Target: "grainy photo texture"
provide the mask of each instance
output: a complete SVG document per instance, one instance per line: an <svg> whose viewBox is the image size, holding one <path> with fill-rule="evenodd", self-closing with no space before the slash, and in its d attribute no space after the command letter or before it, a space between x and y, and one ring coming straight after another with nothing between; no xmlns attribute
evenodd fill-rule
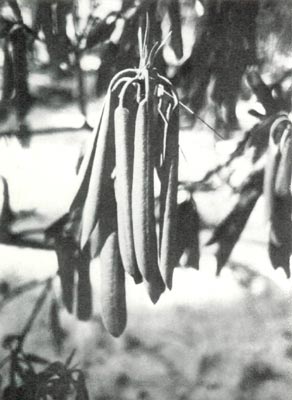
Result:
<svg viewBox="0 0 292 400"><path fill-rule="evenodd" d="M9 400L287 400L292 392L292 292L291 288L292 214L291 182L292 164L292 0L0 0L0 399Z"/></svg>

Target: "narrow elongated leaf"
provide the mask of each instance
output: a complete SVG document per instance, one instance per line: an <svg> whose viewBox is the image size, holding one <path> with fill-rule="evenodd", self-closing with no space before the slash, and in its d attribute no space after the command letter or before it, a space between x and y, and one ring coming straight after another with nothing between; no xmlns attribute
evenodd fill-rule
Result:
<svg viewBox="0 0 292 400"><path fill-rule="evenodd" d="M92 294L90 278L90 255L89 251L88 246L81 251L78 256L75 260L76 264L76 269L78 272L77 295L77 317L81 320L87 320L91 317L92 311Z"/></svg>
<svg viewBox="0 0 292 400"><path fill-rule="evenodd" d="M274 198L275 184L280 158L280 153L279 146L275 144L274 146L270 144L267 153L267 158L265 167L264 178L264 190L263 188L266 213L266 218L270 219L274 208L273 204Z"/></svg>
<svg viewBox="0 0 292 400"><path fill-rule="evenodd" d="M52 299L52 301L50 307L50 311L49 315L50 319L50 325L53 341L54 344L57 351L59 352L62 350L63 346L63 341L65 337L64 331L61 325L61 323L59 315L59 307L57 302L56 299Z"/></svg>
<svg viewBox="0 0 292 400"><path fill-rule="evenodd" d="M14 88L14 81L13 62L13 58L9 44L9 40L7 39L6 38L4 45L4 55L3 72L2 93L2 100L6 101L11 99L12 97L13 92Z"/></svg>
<svg viewBox="0 0 292 400"><path fill-rule="evenodd" d="M71 313L73 312L74 290L75 278L74 261L74 257L73 255L76 247L72 242L68 242L64 244L57 241L55 246L57 255L58 263L58 272L61 282L62 298L65 308Z"/></svg>
<svg viewBox="0 0 292 400"><path fill-rule="evenodd" d="M91 174L92 168L95 152L96 144L98 139L100 127L104 111L105 104L108 99L106 98L103 104L103 106L100 114L99 121L93 133L93 139L91 147L89 151L87 151L81 165L78 175L78 181L77 190L72 202L70 209L72 213L72 211L77 208L81 208L83 206L88 190L89 182Z"/></svg>
<svg viewBox="0 0 292 400"><path fill-rule="evenodd" d="M281 154L280 159L276 173L274 189L273 206L271 216L271 220L268 249L271 262L274 268L281 267L285 270L287 277L290 277L290 257L292 249L292 232L291 213L292 209L291 186L292 156L292 143L291 132L285 132L289 134L284 138L284 142L281 147Z"/></svg>
<svg viewBox="0 0 292 400"><path fill-rule="evenodd" d="M177 255L177 265L181 257L184 253L186 256L186 260L183 266L189 266L198 269L199 267L200 250L199 249L199 216L197 210L196 205L192 197L178 205L177 214L177 249L176 247Z"/></svg>
<svg viewBox="0 0 292 400"><path fill-rule="evenodd" d="M28 86L28 71L27 62L26 35L23 27L19 25L10 35L10 40L12 48L13 62L14 90L15 88L15 104L18 117L20 121L24 118L29 109L32 104Z"/></svg>
<svg viewBox="0 0 292 400"><path fill-rule="evenodd" d="M96 144L87 194L82 213L81 247L83 249L89 239L92 232L101 214L100 212L102 203L107 201L108 191L112 183L111 175L115 166L114 126L114 111L116 104L116 98L108 93L103 114L102 114L98 136Z"/></svg>
<svg viewBox="0 0 292 400"><path fill-rule="evenodd" d="M289 261L292 248L291 244L292 242L292 236L291 213L292 207L291 200L291 196L285 196L283 197L275 196L274 201L274 206L271 221L268 249L271 262L274 268L282 267L285 270L287 277L290 277L290 265Z"/></svg>
<svg viewBox="0 0 292 400"><path fill-rule="evenodd" d="M171 40L171 45L177 58L180 59L183 57L183 46L181 28L181 24L180 5L178 0L170 0L168 3L168 11L170 19L171 25L171 33L172 31Z"/></svg>
<svg viewBox="0 0 292 400"><path fill-rule="evenodd" d="M59 268L58 272L61 282L62 296L63 302L67 310L71 313L74 311L75 274L78 273L77 288L77 314L78 318L85 320L89 318L91 314L91 288L89 276L90 250L88 246L81 251L79 247L80 225L81 212L79 208L62 217L47 230L47 235L54 238Z"/></svg>
<svg viewBox="0 0 292 400"><path fill-rule="evenodd" d="M242 189L237 202L230 213L227 216L216 228L207 244L218 243L217 260L217 273L219 274L222 268L227 261L244 228L249 217L263 189L263 170L258 170Z"/></svg>
<svg viewBox="0 0 292 400"><path fill-rule="evenodd" d="M283 144L283 146L281 149L281 155L279 163L277 170L277 173L275 181L275 194L281 197L290 196L291 190L291 184L292 162L292 144L291 127L289 127L289 132L287 137ZM286 133L284 131L283 135Z"/></svg>

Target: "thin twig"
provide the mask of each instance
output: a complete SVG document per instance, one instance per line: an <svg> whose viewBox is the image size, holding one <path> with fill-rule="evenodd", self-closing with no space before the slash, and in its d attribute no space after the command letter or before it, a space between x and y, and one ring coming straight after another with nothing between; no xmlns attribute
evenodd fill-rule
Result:
<svg viewBox="0 0 292 400"><path fill-rule="evenodd" d="M33 289L48 282L48 279L46 279L41 281L34 280L30 281L12 289L13 290L9 291L7 295L1 300L0 305L0 312L4 306L15 298L25 293L25 292ZM48 278L53 280L53 277Z"/></svg>
<svg viewBox="0 0 292 400"><path fill-rule="evenodd" d="M19 349L21 349L23 345L25 339L27 335L31 329L34 322L46 299L49 292L51 288L52 282L52 278L48 278L44 289L41 294L37 300L30 316L19 337L18 348Z"/></svg>
<svg viewBox="0 0 292 400"><path fill-rule="evenodd" d="M69 355L65 362L65 366L68 368L72 361L76 353L76 349L73 349L71 353Z"/></svg>
<svg viewBox="0 0 292 400"><path fill-rule="evenodd" d="M196 113L183 103L180 101L179 100L179 105L183 107L186 111L193 115L199 120L214 133L216 133L214 134L220 138L220 139L225 140L224 137L219 134L218 131L209 124L204 120ZM169 96L170 97L172 97L172 95L166 91L165 90L165 94Z"/></svg>

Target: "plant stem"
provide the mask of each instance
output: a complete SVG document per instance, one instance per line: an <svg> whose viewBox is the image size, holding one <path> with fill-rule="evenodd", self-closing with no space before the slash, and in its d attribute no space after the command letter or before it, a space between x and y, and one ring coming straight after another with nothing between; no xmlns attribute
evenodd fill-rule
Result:
<svg viewBox="0 0 292 400"><path fill-rule="evenodd" d="M36 302L31 314L19 337L18 345L17 347L18 351L22 349L24 341L27 335L30 331L35 320L44 303L51 288L52 284L52 278L49 278L44 288Z"/></svg>

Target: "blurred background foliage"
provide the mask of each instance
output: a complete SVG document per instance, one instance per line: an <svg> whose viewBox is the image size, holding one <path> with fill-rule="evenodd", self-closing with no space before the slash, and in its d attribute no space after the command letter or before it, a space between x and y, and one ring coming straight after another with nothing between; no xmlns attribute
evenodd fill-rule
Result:
<svg viewBox="0 0 292 400"><path fill-rule="evenodd" d="M275 84L283 79L287 68L285 60L291 52L292 29L291 25L292 9L290 0L248 0L244 1L228 0L144 0L139 1L127 0L98 1L94 0L17 0L2 1L0 12L1 60L2 72L1 119L5 118L14 107L21 126L33 102L42 100L32 94L38 78L31 79L35 72L50 76L59 81L73 79L77 85L74 95L84 116L89 95L86 90L86 74L94 72L93 84L95 88L94 97L103 94L111 78L118 70L138 65L137 29L143 15L148 12L150 18L152 41L161 41L171 29L172 35L157 62L157 67L171 78L180 91L181 97L193 111L192 123L196 120L196 115L210 101L214 106L216 128L230 132L238 127L236 105L240 96L249 95L244 78L249 67L256 66L261 74L269 73L269 84ZM68 100L68 92L63 101Z"/></svg>
<svg viewBox="0 0 292 400"><path fill-rule="evenodd" d="M53 248L44 234L45 229L64 212L65 192L76 177L83 155L70 154L70 145L74 142L78 148L90 136L96 111L112 76L120 69L138 66L137 29L147 11L151 24L151 42L162 41L171 29L173 33L155 64L176 86L182 101L192 112L181 109L181 127L192 135L202 133L194 143L188 136L190 151L188 169L192 168L192 158L198 157L199 163L215 166L200 180L183 180L179 185L187 194L179 209L183 234L181 247L187 247L184 264L188 266L194 260L198 268L202 239L217 242L217 273L224 266L262 192L264 169L261 158L267 150L269 131L275 115L280 111L291 112L292 58L292 0L3 0L0 4L0 122L0 135L15 137L32 151L26 157L37 158L31 169L31 187L17 177L13 179L14 169L1 179L1 204L0 235L1 243L15 244L4 248L0 291L2 312L1 337L23 329L24 324L20 317L26 318L39 291L25 291L25 298L19 296L24 281L29 288L39 286L40 273L56 274L56 261L51 252L34 250L28 247ZM289 321L291 314L291 296L289 283L278 285L267 272L268 258L263 251L252 252L262 239L262 226L257 219L249 228L250 240L239 247L243 263L231 262L218 281L208 270L208 249L204 254L205 275L193 270L184 271L185 276L176 270L178 284L162 305L151 310L139 290L131 288L129 298L129 326L124 336L116 342L106 334L97 310L87 326L65 314L54 291L46 304L46 312L37 320L24 354L17 354L17 375L26 371L32 356L44 350L45 359L67 359L70 348L75 347L94 399L177 399L284 400L291 391L292 330ZM222 164L204 159L204 136L212 133L212 146L214 130L224 139L235 138L236 142ZM257 108L251 111L252 122L247 129L239 104L254 97L258 100ZM1 175L4 163L12 164L18 159L26 159L20 151L12 156L7 146L1 154ZM42 162L47 162L51 172L43 176ZM60 109L70 110L65 121L58 113ZM257 268L248 267L252 257L257 258ZM44 132L42 145L34 136ZM58 188L49 181L61 177ZM58 132L65 132L68 138L57 139ZM17 241L25 232L26 242ZM75 161L67 163L65 153ZM61 210L52 210L58 201ZM32 371L34 376L42 376L38 371ZM24 243L26 253L18 246ZM31 191L31 196L18 196ZM42 232L41 240L34 238ZM202 126L202 119L210 125ZM16 297L15 304L8 301Z"/></svg>

